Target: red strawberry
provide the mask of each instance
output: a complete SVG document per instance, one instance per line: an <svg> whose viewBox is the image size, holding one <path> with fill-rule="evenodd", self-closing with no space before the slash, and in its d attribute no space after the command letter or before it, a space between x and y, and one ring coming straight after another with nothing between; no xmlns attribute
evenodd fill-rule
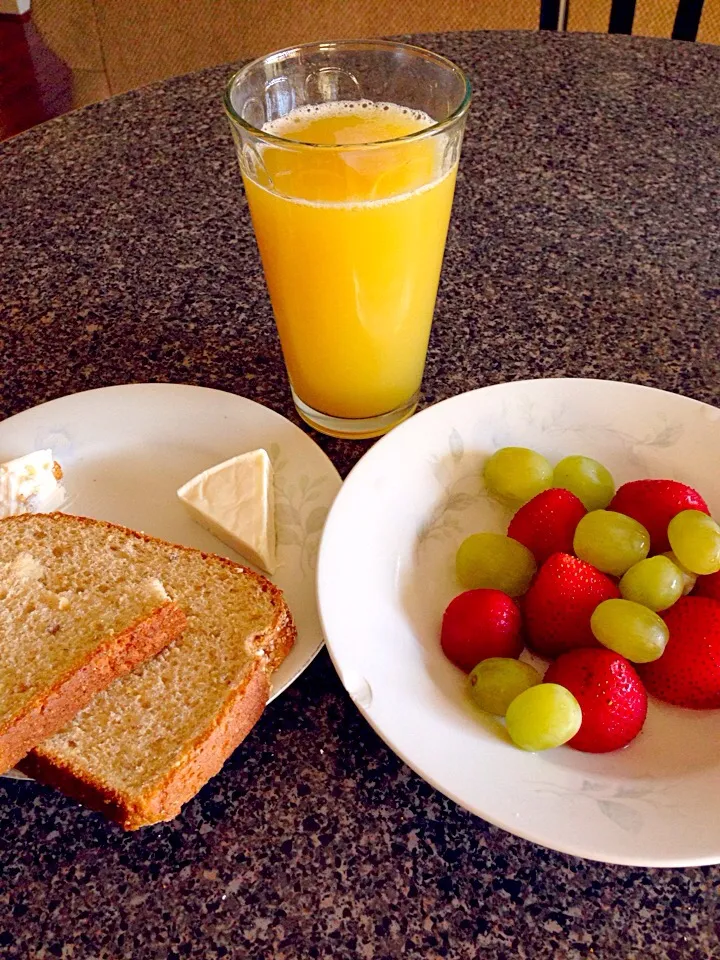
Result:
<svg viewBox="0 0 720 960"><path fill-rule="evenodd" d="M675 480L657 479L643 479L626 483L618 489L609 505L608 510L622 513L635 519L648 530L651 540L651 553L660 553L670 549L667 533L668 524L673 517L682 511L692 509L710 513L706 503L697 491L685 484Z"/></svg>
<svg viewBox="0 0 720 960"><path fill-rule="evenodd" d="M520 612L514 601L501 591L490 589L477 589L464 592L453 599L444 613L441 632L441 646L447 658L466 672L470 672L481 660L491 657L519 657L524 645L521 637L522 621Z"/></svg>
<svg viewBox="0 0 720 960"><path fill-rule="evenodd" d="M720 602L720 572L708 575L698 576L692 595L709 598Z"/></svg>
<svg viewBox="0 0 720 960"><path fill-rule="evenodd" d="M558 552L572 553L575 528L587 511L579 498L568 490L557 488L552 488L538 494L518 510L508 526L508 535L526 546L534 555L539 566L552 554Z"/></svg>
<svg viewBox="0 0 720 960"><path fill-rule="evenodd" d="M563 685L577 698L582 711L582 723L578 732L568 743L577 750L594 753L604 753L626 746L642 729L647 714L647 693L633 665L623 657L609 650L602 649L577 649L562 655L547 670L543 680Z"/></svg>
<svg viewBox="0 0 720 960"><path fill-rule="evenodd" d="M669 639L663 655L657 660L640 666L639 670L649 692L660 699L676 705L697 709L720 708L720 602L706 597L687 596L678 600L663 616L669 629Z"/></svg>
<svg viewBox="0 0 720 960"><path fill-rule="evenodd" d="M523 611L528 642L540 654L552 658L575 648L599 646L590 628L590 618L596 607L604 600L621 597L616 584L608 577L586 562L562 552L551 556L541 567L523 600Z"/></svg>

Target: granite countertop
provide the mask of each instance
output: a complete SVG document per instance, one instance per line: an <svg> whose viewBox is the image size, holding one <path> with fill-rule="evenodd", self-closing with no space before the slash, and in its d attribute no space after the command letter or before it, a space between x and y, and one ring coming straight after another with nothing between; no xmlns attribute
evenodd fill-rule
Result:
<svg viewBox="0 0 720 960"><path fill-rule="evenodd" d="M603 866L545 850L491 827L446 799L408 770L364 723L323 654L271 707L225 768L173 822L127 835L46 787L0 780L0 957L110 960L191 957L308 958L666 958L718 958L718 868L651 870ZM500 380L542 376L601 376L656 386L719 403L720 48L638 38L480 32L416 38L467 68L475 90L424 387L424 404ZM155 380L213 386L249 396L295 419L220 97L229 68L217 68L152 86L76 112L0 145L0 344L3 362L0 414L5 417L52 397L108 384ZM316 438L344 474L368 444Z"/></svg>

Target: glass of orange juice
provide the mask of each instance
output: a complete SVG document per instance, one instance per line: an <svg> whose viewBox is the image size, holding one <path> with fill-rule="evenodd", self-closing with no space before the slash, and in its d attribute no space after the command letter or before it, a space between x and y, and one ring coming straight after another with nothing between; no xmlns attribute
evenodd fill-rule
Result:
<svg viewBox="0 0 720 960"><path fill-rule="evenodd" d="M296 408L306 423L329 435L360 438L380 435L413 413L418 400L450 215L470 89L463 71L443 57L413 46L383 40L308 44L277 52L248 64L230 79L225 102Z"/></svg>

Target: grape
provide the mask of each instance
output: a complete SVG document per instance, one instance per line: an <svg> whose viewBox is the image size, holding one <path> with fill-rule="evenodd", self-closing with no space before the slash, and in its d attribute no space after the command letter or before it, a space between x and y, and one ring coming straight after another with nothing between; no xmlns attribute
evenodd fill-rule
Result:
<svg viewBox="0 0 720 960"><path fill-rule="evenodd" d="M704 513L696 510L684 510L673 517L668 526L668 538L672 549L683 566L693 573L703 575L715 573L720 570L720 526L710 517Z"/></svg>
<svg viewBox="0 0 720 960"><path fill-rule="evenodd" d="M486 712L500 716L504 716L510 704L520 693L541 682L542 677L531 665L515 659L495 657L482 660L471 672L469 678L471 696L477 705Z"/></svg>
<svg viewBox="0 0 720 960"><path fill-rule="evenodd" d="M585 515L579 522L575 532L573 545L576 555L605 573L621 577L633 565L646 558L649 551L650 539L647 529L635 520L618 512L603 510L595 510Z"/></svg>
<svg viewBox="0 0 720 960"><path fill-rule="evenodd" d="M682 596L685 585L685 578L680 569L665 555L658 555L640 561L628 569L619 583L620 594L626 599L645 606L654 611L660 611L669 608Z"/></svg>
<svg viewBox="0 0 720 960"><path fill-rule="evenodd" d="M536 571L536 564L532 553L524 546L517 541L503 534L489 533L478 533L467 537L459 547L456 557L456 574L461 585L467 589L489 588L499 590L514 598L526 592Z"/></svg>
<svg viewBox="0 0 720 960"><path fill-rule="evenodd" d="M680 572L683 580L683 588L682 595L686 597L693 589L697 579L696 575L683 566L672 551L662 554L673 562Z"/></svg>
<svg viewBox="0 0 720 960"><path fill-rule="evenodd" d="M530 751L542 750L558 746L570 740L578 731L582 722L582 713L579 703L571 692L559 684L541 683L522 692L509 705L506 715L506 725L508 733L515 744L523 749Z"/></svg>
<svg viewBox="0 0 720 960"><path fill-rule="evenodd" d="M540 454L527 448L519 447L505 447L495 452L487 461L484 468L484 480L490 492L501 499L522 503L527 502L539 493L551 487L553 474L552 468L547 460Z"/></svg>
<svg viewBox="0 0 720 960"><path fill-rule="evenodd" d="M576 455L565 457L555 466L552 485L566 489L575 494L582 502L589 511L606 508L615 494L615 485L612 475L600 462L588 457Z"/></svg>
<svg viewBox="0 0 720 960"><path fill-rule="evenodd" d="M591 619L591 629L597 640L604 646L635 663L646 663L658 659L664 651L669 637L669 631L663 619L656 613L645 606L626 599L612 599L601 602L593 613Z"/></svg>

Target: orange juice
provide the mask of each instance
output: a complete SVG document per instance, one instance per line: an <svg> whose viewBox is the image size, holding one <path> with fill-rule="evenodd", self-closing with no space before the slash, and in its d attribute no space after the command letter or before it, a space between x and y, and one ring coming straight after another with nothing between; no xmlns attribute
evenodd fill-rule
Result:
<svg viewBox="0 0 720 960"><path fill-rule="evenodd" d="M246 191L288 371L296 395L309 407L329 416L354 419L375 417L409 405L418 391L422 375L455 184L456 163L445 169L439 146L434 136L386 143L432 125L430 116L391 104L344 101L302 108L264 126L264 131L298 144L265 144L255 180L245 175ZM333 150L333 145L360 145L355 149Z"/></svg>

